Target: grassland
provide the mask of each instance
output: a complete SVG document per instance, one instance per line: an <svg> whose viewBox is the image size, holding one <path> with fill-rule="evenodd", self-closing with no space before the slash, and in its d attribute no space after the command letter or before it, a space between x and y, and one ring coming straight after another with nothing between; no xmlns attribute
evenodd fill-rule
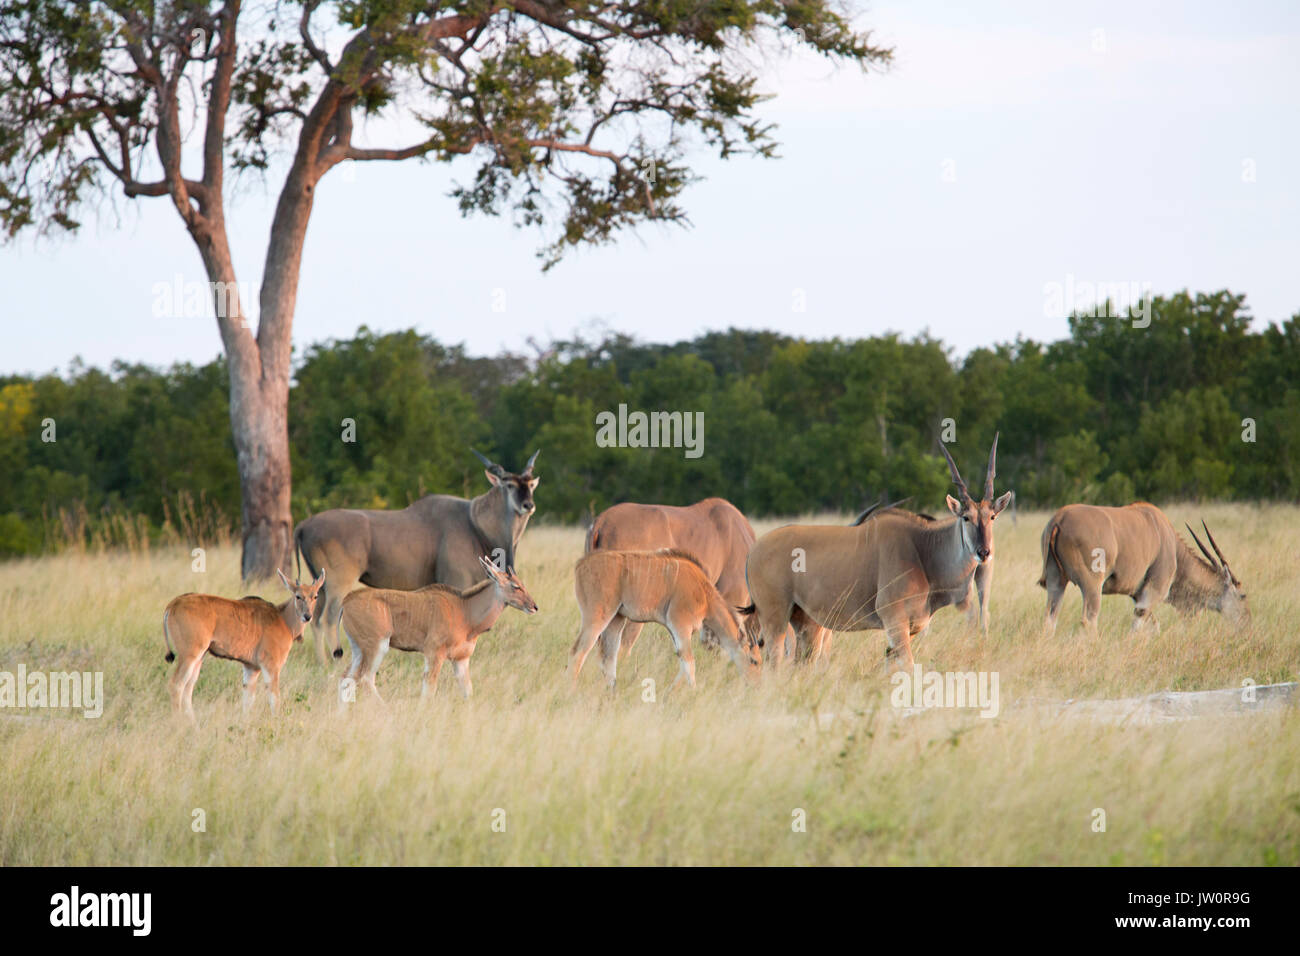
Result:
<svg viewBox="0 0 1300 956"><path fill-rule="evenodd" d="M926 669L999 672L1002 713L994 720L951 708L908 717L890 707L881 632L837 635L828 667L767 674L759 688L746 688L723 656L697 649L699 688L665 695L676 666L664 630L650 626L621 668L618 691L605 693L594 656L575 694L563 672L578 621L570 570L583 545L579 528L533 527L521 547L520 572L543 611L529 618L508 610L472 659L476 697L464 702L446 670L434 700L418 703L419 658L393 652L378 677L387 705L362 700L341 713L336 703L339 670L316 663L309 638L293 650L283 674L283 712L240 714L237 665L209 658L196 689L197 731L170 716L159 618L167 600L187 590L240 596L235 548L212 550L204 574L193 573L189 550L72 554L0 564L0 670L103 671L106 705L98 720L58 711L0 711L0 864L1300 864L1300 712L1120 727L1062 717L1023 704L1034 699L1121 697L1296 679L1300 658L1300 602L1294 569L1300 507L1169 507L1175 525L1204 514L1249 592L1255 625L1238 633L1213 613L1187 619L1162 606L1160 634L1129 635L1130 601L1107 597L1096 639L1077 630L1081 599L1071 589L1056 638L1043 638L1038 539L1046 514L999 520L992 632L980 639L965 616L946 608L916 649ZM810 718L817 711L839 715L824 727ZM1098 807L1107 814L1104 833L1092 828ZM645 701L644 680L656 681L655 702Z"/></svg>

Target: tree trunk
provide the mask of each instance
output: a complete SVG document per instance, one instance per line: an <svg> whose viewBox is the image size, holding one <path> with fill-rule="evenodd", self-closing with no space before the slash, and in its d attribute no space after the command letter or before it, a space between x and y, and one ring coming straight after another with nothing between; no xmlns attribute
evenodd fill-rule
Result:
<svg viewBox="0 0 1300 956"><path fill-rule="evenodd" d="M290 503L291 480L287 422L288 390L287 374L283 379L250 376L232 364L230 370L232 429L237 452L242 504L242 549L241 576L246 581L256 581L271 576L277 569L292 575L292 519Z"/></svg>
<svg viewBox="0 0 1300 956"><path fill-rule="evenodd" d="M268 275L264 280L257 338L253 338L240 298L223 222L217 215L195 236L213 291L218 323L228 360L231 424L241 488L242 548L241 577L248 583L269 577L278 569L290 575L292 554L291 476L288 436L288 410L292 320L295 295L266 296L267 286L279 287ZM296 285L297 269L293 268L292 284Z"/></svg>
<svg viewBox="0 0 1300 956"><path fill-rule="evenodd" d="M268 577L278 568L290 576L293 556L288 411L292 348L291 336L303 246L314 198L316 174L300 152L278 200L264 267L256 343L258 366L237 372L231 364L231 417L238 455L241 484L243 529L242 575L246 582Z"/></svg>
<svg viewBox="0 0 1300 956"><path fill-rule="evenodd" d="M303 246L317 182L326 170L343 158L350 133L351 99L345 98L343 84L331 78L303 125L293 162L279 197L271 229L259 299L259 314L255 337L240 303L224 220L223 161L225 115L230 102L235 60L235 23L239 14L239 0L231 0L223 19L217 72L214 77L204 147L204 177L198 194L199 210L192 209L188 183L180 176L179 115L174 86L164 91L167 107L159 132L159 151L175 203L201 253L217 306L217 322L229 364L230 416L241 486L242 548L241 574L246 583L265 579L278 570L291 575L293 558L288 410L292 347L291 337ZM324 152L337 141L337 147L327 160Z"/></svg>
<svg viewBox="0 0 1300 956"><path fill-rule="evenodd" d="M167 190L201 255L212 288L218 326L229 365L230 417L241 487L242 577L247 583L264 579L278 569L291 574L292 545L291 484L287 418L291 364L291 335L303 242L318 178L327 167L319 163L326 128L333 119L342 133L350 130L347 114L337 118L341 85L331 78L303 129L294 162L281 193L272 227L263 280L256 337L249 327L239 295L224 218L223 182L226 114L230 104L236 59L236 26L240 11L240 0L230 0L219 16L220 34L208 106L203 151L204 178L196 183L181 176L182 136L177 88L181 73L166 70L139 48L131 53L158 89L160 115L156 144Z"/></svg>

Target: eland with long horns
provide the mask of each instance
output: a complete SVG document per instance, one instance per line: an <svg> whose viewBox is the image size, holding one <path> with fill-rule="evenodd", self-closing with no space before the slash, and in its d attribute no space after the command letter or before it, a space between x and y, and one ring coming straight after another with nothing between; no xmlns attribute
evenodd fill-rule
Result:
<svg viewBox="0 0 1300 956"><path fill-rule="evenodd" d="M1052 516L1042 534L1043 573L1037 584L1047 589L1046 632L1054 632L1065 589L1072 581L1083 593L1083 625L1095 634L1102 594L1126 594L1135 602L1133 630L1148 620L1158 632L1158 624L1151 615L1154 606L1165 600L1184 613L1210 609L1220 612L1235 623L1248 623L1250 616L1245 593L1204 522L1202 527L1214 551L1213 555L1187 526L1202 555L1198 556L1178 535L1162 511L1151 503L1139 502L1120 508L1073 504L1061 508Z"/></svg>
<svg viewBox="0 0 1300 956"><path fill-rule="evenodd" d="M946 447L941 446L960 497L947 496L950 519L934 520L891 507L851 526L792 525L779 528L759 539L750 553L745 571L753 603L744 609L750 634L758 633L758 643L778 662L782 655L782 635L787 625L793 625L801 643L817 644L818 628L842 631L884 629L888 641L887 660L912 668L912 640L926 628L937 609L965 601L977 568L993 558L993 522L1010 501L1010 493L994 499L997 437L990 452L983 499L974 499Z"/></svg>

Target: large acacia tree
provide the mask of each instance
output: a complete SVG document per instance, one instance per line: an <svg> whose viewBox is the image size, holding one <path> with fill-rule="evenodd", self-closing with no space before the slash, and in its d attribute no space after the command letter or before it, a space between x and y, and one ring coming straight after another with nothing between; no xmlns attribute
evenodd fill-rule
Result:
<svg viewBox="0 0 1300 956"><path fill-rule="evenodd" d="M287 0L260 3L146 0L0 0L0 223L11 238L26 230L75 230L84 205L117 187L129 199L169 200L197 248L212 289L230 377L230 411L242 490L243 574L251 580L289 566L291 552L290 475L287 424L292 322L305 235L320 179L341 163L466 159L474 175L453 193L462 212L512 213L517 224L542 228L547 267L574 245L603 242L647 219L682 221L681 193L693 178L683 160L693 141L721 151L771 155L775 142L753 110L761 98L752 67L773 42L803 44L830 58L867 66L887 64L890 50L875 45L832 0ZM257 170L280 189L267 245L255 330L244 319L225 216L229 171ZM418 121L420 132L411 142L375 143L357 132L358 119L400 115Z"/></svg>

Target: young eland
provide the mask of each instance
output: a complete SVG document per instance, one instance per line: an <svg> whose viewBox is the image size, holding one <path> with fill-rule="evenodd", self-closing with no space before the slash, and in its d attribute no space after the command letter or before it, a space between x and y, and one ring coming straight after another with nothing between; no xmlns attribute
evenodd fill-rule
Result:
<svg viewBox="0 0 1300 956"><path fill-rule="evenodd" d="M165 660L178 662L168 684L173 707L193 719L192 697L204 654L240 662L243 666L244 710L251 708L260 677L266 677L272 713L277 709L279 694L279 674L293 642L300 640L306 624L312 620L325 576L323 571L309 586L291 582L276 570L291 598L277 606L257 596L234 600L206 594L188 593L173 599L165 609L163 620L164 639L169 649Z"/></svg>
<svg viewBox="0 0 1300 956"><path fill-rule="evenodd" d="M436 583L413 591L386 589L361 589L344 597L341 615L343 629L351 648L351 666L340 683L340 702L350 681L358 679L379 699L374 677L385 654L390 648L425 655L425 669L421 697L436 691L436 681L444 661L450 659L464 697L473 695L468 666L479 636L492 628L507 605L533 615L539 608L512 569L500 570L491 560L478 559L487 578L464 590Z"/></svg>
<svg viewBox="0 0 1300 956"><path fill-rule="evenodd" d="M669 690L682 681L694 688L696 675L690 638L698 631L708 633L727 652L743 676L756 680L762 666L756 650L743 630L738 610L724 600L695 556L671 548L654 551L594 551L581 558L575 566L575 591L582 617L579 633L571 651L569 670L575 686L584 662L598 639L602 642L601 663L610 689L615 686L620 633L625 622L659 623L669 630L680 668Z"/></svg>

